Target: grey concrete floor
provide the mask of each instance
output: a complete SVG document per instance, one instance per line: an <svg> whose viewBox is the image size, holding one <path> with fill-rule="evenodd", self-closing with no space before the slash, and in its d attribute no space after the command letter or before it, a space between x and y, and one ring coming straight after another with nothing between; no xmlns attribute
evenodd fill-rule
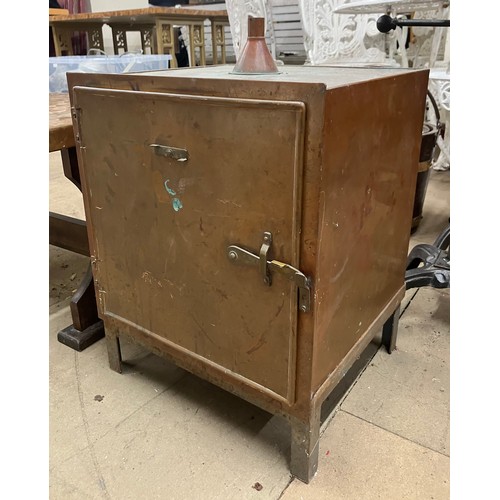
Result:
<svg viewBox="0 0 500 500"><path fill-rule="evenodd" d="M49 479L51 500L90 499L201 499L353 499L447 499L450 495L450 404L450 291L424 288L407 292L402 305L397 350L389 355L381 348L323 424L318 473L308 486L289 475L289 429L286 422L194 376L137 346L123 342L124 371L121 375L109 370L104 339L79 353L57 342L57 332L71 323L69 301L87 267L87 258L51 246L49 254L50 435ZM431 243L448 222L450 173L432 171L424 208L424 219L411 239L410 246L423 242ZM80 192L63 175L59 155L53 152L50 156L50 211L85 218Z"/></svg>

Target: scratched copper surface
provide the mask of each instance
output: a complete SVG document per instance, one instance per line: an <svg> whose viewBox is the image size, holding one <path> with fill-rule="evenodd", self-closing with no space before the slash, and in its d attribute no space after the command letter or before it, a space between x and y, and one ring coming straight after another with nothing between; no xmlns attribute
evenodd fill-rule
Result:
<svg viewBox="0 0 500 500"><path fill-rule="evenodd" d="M296 326L296 290L284 276L275 275L271 287L264 284L258 268L231 262L226 248L237 245L259 254L264 231L272 232L274 240L270 257L298 266L298 220L301 201L302 161L297 153L303 143L303 105L299 103L282 103L179 97L131 92L108 92L90 89L77 92L77 108L83 108L80 124L87 182L91 190L88 212L94 231L94 255L99 263L94 274L99 283L101 314L117 316L250 380L290 400L294 394ZM182 161L156 154L151 144L183 148L189 153L189 159ZM258 147L270 140L274 148ZM273 366L273 371L261 370L261 366ZM253 141L240 141L251 134Z"/></svg>

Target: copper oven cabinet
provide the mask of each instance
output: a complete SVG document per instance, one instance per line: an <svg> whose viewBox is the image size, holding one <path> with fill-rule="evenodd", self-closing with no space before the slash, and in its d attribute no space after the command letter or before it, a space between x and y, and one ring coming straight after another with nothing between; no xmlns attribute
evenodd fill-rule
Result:
<svg viewBox="0 0 500 500"><path fill-rule="evenodd" d="M321 404L377 332L384 326L383 341L390 350L396 338L398 306L404 294L404 272L408 247L428 75L428 70L413 71L400 69L286 66L276 75L233 75L231 65L121 75L69 74L69 80L99 314L104 321L111 368L120 372L119 337L127 336L182 367L275 414L284 415L292 425L291 472L307 483L317 469Z"/></svg>

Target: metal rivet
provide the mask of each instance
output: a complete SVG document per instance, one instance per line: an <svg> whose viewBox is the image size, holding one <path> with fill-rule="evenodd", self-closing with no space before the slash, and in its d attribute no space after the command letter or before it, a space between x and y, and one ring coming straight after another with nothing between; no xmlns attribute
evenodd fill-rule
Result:
<svg viewBox="0 0 500 500"><path fill-rule="evenodd" d="M229 258L232 260L236 260L238 257L236 252L234 251L230 251L229 254Z"/></svg>
<svg viewBox="0 0 500 500"><path fill-rule="evenodd" d="M300 308L302 312L307 312L307 307L304 305L303 304Z"/></svg>

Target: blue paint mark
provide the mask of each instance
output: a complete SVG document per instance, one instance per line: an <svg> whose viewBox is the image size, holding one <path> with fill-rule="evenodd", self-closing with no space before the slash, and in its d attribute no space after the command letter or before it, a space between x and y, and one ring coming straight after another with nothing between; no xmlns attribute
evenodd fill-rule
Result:
<svg viewBox="0 0 500 500"><path fill-rule="evenodd" d="M176 198L175 197L172 201L172 204L173 208L176 212L183 208L183 205L180 199Z"/></svg>
<svg viewBox="0 0 500 500"><path fill-rule="evenodd" d="M176 194L176 192L168 186L169 179L167 179L164 183L165 188L168 193L173 196L177 195Z"/></svg>

